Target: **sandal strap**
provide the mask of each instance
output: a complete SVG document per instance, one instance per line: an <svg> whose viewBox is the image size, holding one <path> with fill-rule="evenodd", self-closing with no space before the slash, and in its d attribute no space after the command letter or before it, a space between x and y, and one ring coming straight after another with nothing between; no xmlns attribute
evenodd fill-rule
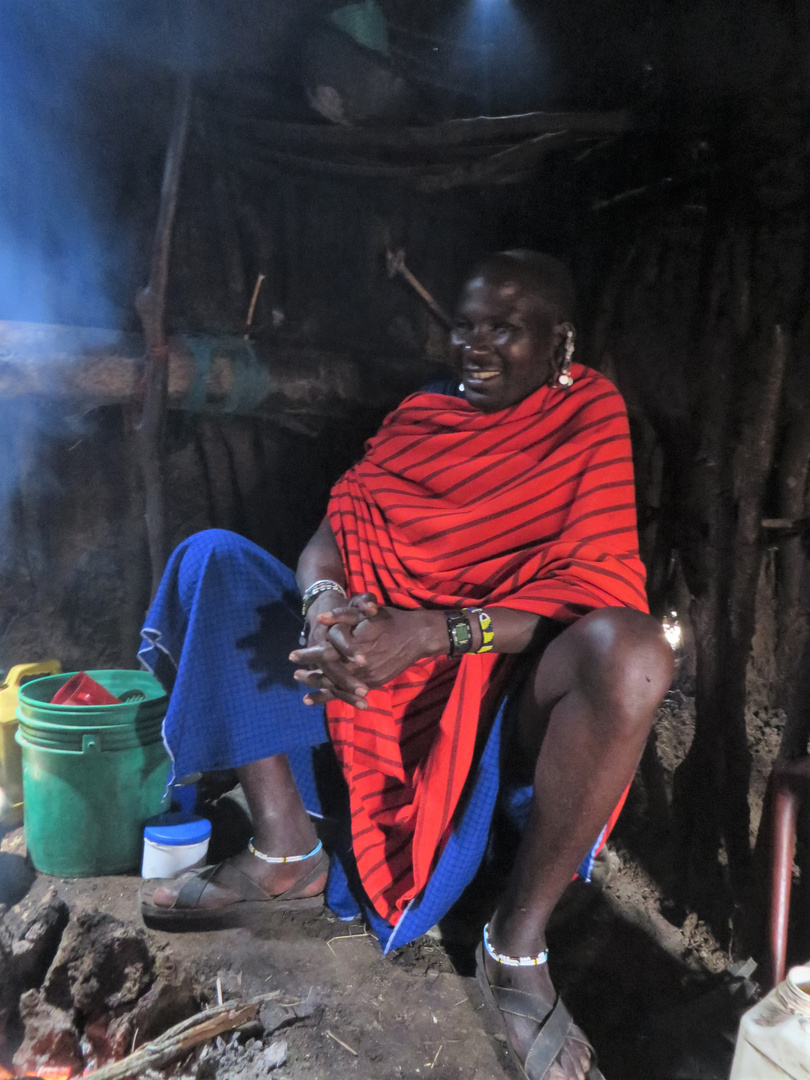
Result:
<svg viewBox="0 0 810 1080"><path fill-rule="evenodd" d="M490 988L497 1007L501 1012L529 1019L539 1024L544 1024L551 1014L559 1001L559 996L555 1000L554 1005L550 1006L535 994L515 988L498 986L490 984Z"/></svg>
<svg viewBox="0 0 810 1080"><path fill-rule="evenodd" d="M573 1018L559 996L528 1052L524 1065L525 1074L539 1080L544 1080L557 1060L573 1027Z"/></svg>
<svg viewBox="0 0 810 1080"><path fill-rule="evenodd" d="M546 1002L536 994L510 987L503 987L492 984L487 976L485 964L485 950L483 940L476 949L476 963L478 979L487 1003L498 1010L503 1025L504 1014L520 1016L533 1021L539 1025L539 1031L522 1064L522 1073L530 1080L546 1080L550 1071L557 1061L566 1041L574 1041L586 1047L591 1056L590 1068L587 1074L588 1080L604 1080L596 1065L595 1053L591 1044L580 1030L576 1028L570 1013L557 994L551 1009ZM509 1039L507 1031L507 1043L516 1060L520 1061Z"/></svg>
<svg viewBox="0 0 810 1080"><path fill-rule="evenodd" d="M267 900L269 896L251 877L229 862L225 861L202 869L196 872L186 881L178 892L174 906L178 908L197 908L204 893L209 884L223 887L237 893L243 901Z"/></svg>
<svg viewBox="0 0 810 1080"><path fill-rule="evenodd" d="M301 892L311 884L320 876L328 870L329 864L329 858L325 850L321 850L320 855L312 867L303 877L299 879L287 890L283 893L274 898L280 900L296 899L300 897Z"/></svg>
<svg viewBox="0 0 810 1080"><path fill-rule="evenodd" d="M186 875L186 879L175 897L172 907L193 908L197 907L199 901L208 884L210 878L217 866L206 866L199 870L190 872Z"/></svg>
<svg viewBox="0 0 810 1080"><path fill-rule="evenodd" d="M311 868L289 888L281 894L270 894L243 871L228 861L205 867L193 873L183 884L176 897L173 908L198 908L203 894L209 885L218 885L237 893L242 901L261 901L297 899L301 892L305 889L328 869L329 861L327 853L321 849L320 856Z"/></svg>

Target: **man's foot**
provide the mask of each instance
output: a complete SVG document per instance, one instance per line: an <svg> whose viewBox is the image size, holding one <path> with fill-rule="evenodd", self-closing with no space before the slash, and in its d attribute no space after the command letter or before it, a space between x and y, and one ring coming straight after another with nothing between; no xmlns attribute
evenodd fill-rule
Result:
<svg viewBox="0 0 810 1080"><path fill-rule="evenodd" d="M247 850L226 860L226 864L247 876L271 898L289 891L296 882L305 878L311 869L317 856L301 862L274 864L266 864ZM194 906L202 908L221 908L241 901L245 898L241 889L229 887L219 881L210 881ZM176 908L178 897L185 884L199 875L199 871L188 871L156 888L152 896L152 902L156 907ZM306 897L319 895L324 890L329 862L325 862L322 871L316 878L301 889L299 895ZM316 854L322 855L322 850Z"/></svg>
<svg viewBox="0 0 810 1080"><path fill-rule="evenodd" d="M510 1048L529 1080L587 1080L591 1066L592 1050L582 1030L572 1023L564 1007L558 998L545 963L534 966L512 967L495 961L481 944L477 957L480 984L488 1003L497 1010ZM554 1055L548 1071L539 1071L535 1063L544 1056L542 1044L547 1041L547 1052Z"/></svg>
<svg viewBox="0 0 810 1080"><path fill-rule="evenodd" d="M251 852L242 853L216 865L184 873L177 878L151 886L144 884L141 897L141 913L147 925L166 930L195 929L215 929L248 925L263 919L274 910L302 910L322 907L329 862L327 854L319 844L314 851L297 861L269 865Z"/></svg>

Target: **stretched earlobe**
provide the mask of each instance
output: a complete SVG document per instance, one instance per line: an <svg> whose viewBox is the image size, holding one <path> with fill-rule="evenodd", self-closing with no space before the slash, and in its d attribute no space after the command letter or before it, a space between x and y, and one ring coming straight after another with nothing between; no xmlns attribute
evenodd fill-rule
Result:
<svg viewBox="0 0 810 1080"><path fill-rule="evenodd" d="M563 389L568 389L573 385L574 379L570 372L571 363L575 349L575 332L573 328L569 326L567 330L563 346L563 358L561 366L556 379L557 386Z"/></svg>

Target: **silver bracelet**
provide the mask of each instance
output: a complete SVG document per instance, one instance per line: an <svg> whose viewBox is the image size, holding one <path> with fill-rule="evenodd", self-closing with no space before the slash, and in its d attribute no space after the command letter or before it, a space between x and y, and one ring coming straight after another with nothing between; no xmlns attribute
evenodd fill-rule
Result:
<svg viewBox="0 0 810 1080"><path fill-rule="evenodd" d="M320 579L312 584L305 590L302 600L302 615L305 619L309 609L317 596L324 592L331 591L337 591L345 600L346 596L345 589L336 581L329 579Z"/></svg>

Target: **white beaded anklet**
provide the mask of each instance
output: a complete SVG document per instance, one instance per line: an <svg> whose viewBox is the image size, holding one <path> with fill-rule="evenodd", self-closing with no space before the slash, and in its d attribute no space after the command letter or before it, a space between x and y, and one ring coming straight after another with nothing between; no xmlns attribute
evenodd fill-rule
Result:
<svg viewBox="0 0 810 1080"><path fill-rule="evenodd" d="M483 939L485 948L489 956L496 962L506 966L517 967L527 967L540 966L546 963L548 958L548 951L544 950L535 956L510 956L496 952L492 946L489 937L489 924L485 924L483 932Z"/></svg>
<svg viewBox="0 0 810 1080"><path fill-rule="evenodd" d="M248 842L248 851L253 855L266 863L275 865L278 864L295 863L304 861L311 858L320 852L323 846L322 842L319 840L315 847L307 854L290 856L276 857L267 855L259 851L254 845L252 836Z"/></svg>

